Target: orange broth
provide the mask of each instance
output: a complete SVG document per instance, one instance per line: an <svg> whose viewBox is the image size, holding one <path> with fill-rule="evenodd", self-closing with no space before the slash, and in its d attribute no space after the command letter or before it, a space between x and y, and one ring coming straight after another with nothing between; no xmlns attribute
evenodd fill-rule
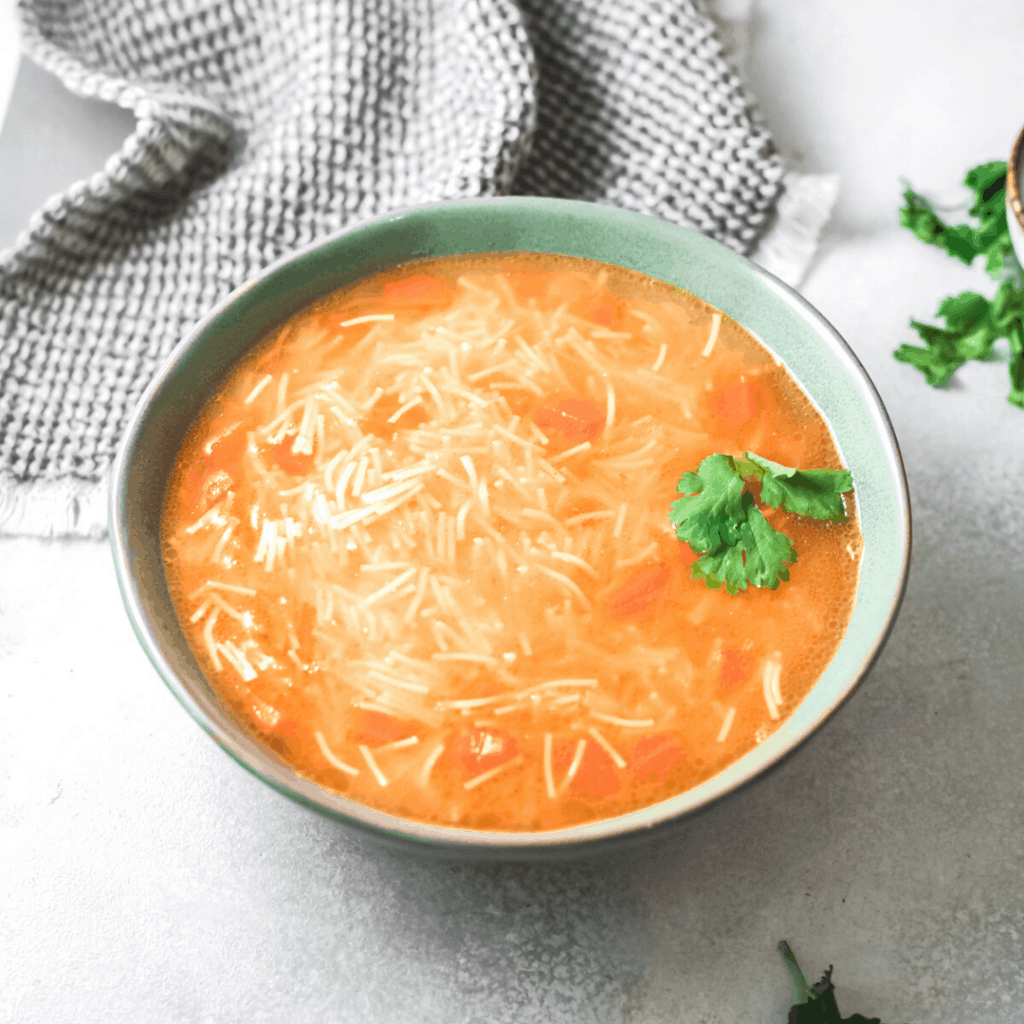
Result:
<svg viewBox="0 0 1024 1024"><path fill-rule="evenodd" d="M167 576L182 627L212 686L247 730L324 788L408 819L459 827L519 831L552 829L627 812L685 791L725 768L776 730L819 679L845 633L853 609L862 544L856 519L836 525L764 509L799 552L788 583L731 596L688 579L694 553L676 539L667 517L678 477L712 453L752 451L783 464L808 468L842 468L828 425L781 365L744 329L691 294L633 272L568 257L499 254L414 263L360 282L294 317L233 368L187 437L169 484L162 527Z"/></svg>

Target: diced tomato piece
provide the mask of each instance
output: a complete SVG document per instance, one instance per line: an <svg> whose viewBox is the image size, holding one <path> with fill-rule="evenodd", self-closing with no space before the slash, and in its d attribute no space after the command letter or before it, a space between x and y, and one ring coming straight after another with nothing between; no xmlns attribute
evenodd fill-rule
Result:
<svg viewBox="0 0 1024 1024"><path fill-rule="evenodd" d="M458 733L449 740L447 746L453 758L459 761L469 776L474 776L504 763L517 754L517 746L511 735L497 728L473 728Z"/></svg>
<svg viewBox="0 0 1024 1024"><path fill-rule="evenodd" d="M625 770L617 767L605 750L589 738L580 766L569 787L569 794L586 802L596 802L612 796L622 787Z"/></svg>
<svg viewBox="0 0 1024 1024"><path fill-rule="evenodd" d="M293 424L289 428L283 439L279 443L268 446L268 453L281 469L293 475L305 475L313 466L317 441L313 440L314 454L300 453L295 453L293 449L298 431L298 427Z"/></svg>
<svg viewBox="0 0 1024 1024"><path fill-rule="evenodd" d="M742 426L752 419L760 412L762 403L760 383L754 379L737 383L722 390L717 401L717 413L725 427L734 428Z"/></svg>
<svg viewBox="0 0 1024 1024"><path fill-rule="evenodd" d="M663 565L644 570L629 581L614 594L609 603L609 611L614 617L625 618L640 615L659 602L664 596L671 577L671 570Z"/></svg>
<svg viewBox="0 0 1024 1024"><path fill-rule="evenodd" d="M374 747L399 740L413 734L414 728L409 724L381 712L356 707L349 714L349 736L353 743Z"/></svg>
<svg viewBox="0 0 1024 1024"><path fill-rule="evenodd" d="M728 694L744 684L748 680L749 668L746 657L740 652L731 648L725 648L722 652L722 661L717 690L718 695Z"/></svg>
<svg viewBox="0 0 1024 1024"><path fill-rule="evenodd" d="M233 478L224 470L218 470L206 477L201 486L197 506L202 511L206 511L221 501L233 485Z"/></svg>
<svg viewBox="0 0 1024 1024"><path fill-rule="evenodd" d="M202 449L207 469L232 469L240 459L246 447L248 422L237 421L218 430Z"/></svg>
<svg viewBox="0 0 1024 1024"><path fill-rule="evenodd" d="M574 398L560 399L556 404L542 407L537 413L535 419L537 424L541 429L558 434L565 442L575 445L588 441L593 442L600 437L605 427L606 413L602 407L589 400Z"/></svg>
<svg viewBox="0 0 1024 1024"><path fill-rule="evenodd" d="M667 734L657 734L643 737L635 744L628 759L627 769L635 782L654 784L666 781L685 759L685 750L678 736Z"/></svg>
<svg viewBox="0 0 1024 1024"><path fill-rule="evenodd" d="M291 449L293 441L288 440L271 448L271 454L279 466L287 472L293 475L305 475L313 464L314 458L312 454L294 453Z"/></svg>
<svg viewBox="0 0 1024 1024"><path fill-rule="evenodd" d="M384 290L384 301L406 305L435 305L446 304L450 298L447 286L442 279L426 275L416 275L401 280L388 283Z"/></svg>

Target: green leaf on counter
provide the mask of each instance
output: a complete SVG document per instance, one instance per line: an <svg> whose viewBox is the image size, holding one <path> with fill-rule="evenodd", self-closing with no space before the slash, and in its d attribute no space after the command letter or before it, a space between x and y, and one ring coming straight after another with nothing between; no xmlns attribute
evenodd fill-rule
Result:
<svg viewBox="0 0 1024 1024"><path fill-rule="evenodd" d="M968 212L978 220L978 227L945 224L929 201L908 187L904 194L905 206L900 210L901 224L926 243L938 245L969 265L978 254L986 256L986 269L992 277L1003 277L993 300L971 291L949 297L940 304L936 316L945 320L944 327L911 320L924 346L903 344L894 353L895 358L922 371L928 384L938 387L948 384L956 370L969 360L985 361L991 359L996 341L1007 339L1010 350L1010 402L1024 410L1024 283L1008 230L1005 195L1006 165L1002 162L992 162L974 168L965 176L965 185L974 191L974 203Z"/></svg>
<svg viewBox="0 0 1024 1024"><path fill-rule="evenodd" d="M973 168L965 177L964 184L974 192L974 203L968 212L980 222L977 228L967 224L948 225L939 216L931 202L908 186L904 192L904 206L900 212L901 225L911 230L922 241L942 247L951 255L970 265L978 255L986 255L986 270L993 276L998 276L1013 251L1008 229L1005 202L1006 162L993 162Z"/></svg>

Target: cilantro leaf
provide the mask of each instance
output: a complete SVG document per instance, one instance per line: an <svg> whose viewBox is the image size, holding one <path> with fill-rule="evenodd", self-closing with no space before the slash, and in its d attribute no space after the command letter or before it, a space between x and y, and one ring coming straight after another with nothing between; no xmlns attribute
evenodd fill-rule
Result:
<svg viewBox="0 0 1024 1024"><path fill-rule="evenodd" d="M1011 387L1008 400L1013 404L1024 410L1024 326L1019 320L1008 329L1007 335L1010 344L1011 356L1009 371Z"/></svg>
<svg viewBox="0 0 1024 1024"><path fill-rule="evenodd" d="M784 940L778 944L793 982L796 1002L790 1007L787 1024L882 1024L879 1018L867 1018L859 1014L854 1014L848 1017L840 1017L831 976L833 968L829 968L815 985L809 986L788 944Z"/></svg>
<svg viewBox="0 0 1024 1024"><path fill-rule="evenodd" d="M684 496L670 505L669 517L679 539L688 543L699 557L691 569L691 579L704 581L711 590L724 587L730 595L746 590L749 585L773 590L789 578L788 566L798 559L791 540L767 522L746 486L746 478L753 478L761 483L761 500L772 507L815 519L839 522L846 520L842 494L853 489L851 474L845 470L802 470L782 465L748 451L740 459L719 453L706 457L695 472L684 473L675 489Z"/></svg>
<svg viewBox="0 0 1024 1024"><path fill-rule="evenodd" d="M979 219L980 226L975 235L977 245L988 257L987 271L994 276L1002 266L1001 256L1013 251L1008 229L1005 193L1007 167L1005 162L993 162L971 169L965 177L964 184L975 191L975 201L969 213ZM1000 259L999 267L994 268L990 265L995 258Z"/></svg>
<svg viewBox="0 0 1024 1024"><path fill-rule="evenodd" d="M930 201L908 187L904 192L905 205L900 211L901 226L909 229L923 242L944 247L949 254L957 257L969 265L978 253L973 244L973 233L966 225L951 229L939 217Z"/></svg>
<svg viewBox="0 0 1024 1024"><path fill-rule="evenodd" d="M704 459L696 472L688 472L681 477L676 488L677 492L687 496L673 502L670 508L669 518L680 540L688 542L695 551L718 551L721 547L735 545L740 537L740 527L747 517L742 503L744 482L732 457L722 454L715 454Z"/></svg>
<svg viewBox="0 0 1024 1024"><path fill-rule="evenodd" d="M946 329L968 338L987 333L987 329L994 325L992 321L993 305L979 293L965 292L957 296L953 296L944 300L939 307L938 314L946 319ZM962 352L968 358L984 358L990 349L990 343L987 350L983 341L969 351Z"/></svg>
<svg viewBox="0 0 1024 1024"><path fill-rule="evenodd" d="M752 496L747 492L744 496L747 518L740 528L738 542L715 553L705 553L695 562L691 570L691 579L704 581L709 588L718 589L723 586L731 594L746 590L749 584L771 590L777 589L779 582L790 580L787 562L793 563L798 559L790 539L770 525L754 504Z"/></svg>
<svg viewBox="0 0 1024 1024"><path fill-rule="evenodd" d="M965 177L964 184L974 192L974 203L968 212L979 220L978 229L966 224L948 225L939 217L930 201L907 186L904 192L904 206L900 212L901 225L911 230L921 241L943 247L948 253L969 265L979 255L986 256L986 270L994 277L999 275L1009 261L1015 264L1008 228L1005 201L1006 162L991 162L972 169Z"/></svg>
<svg viewBox="0 0 1024 1024"><path fill-rule="evenodd" d="M955 371L966 362L966 358L959 356L957 352L957 336L952 332L948 332L911 320L911 326L918 331L927 347L903 344L893 354L897 360L913 366L924 373L927 383L935 388L947 384Z"/></svg>
<svg viewBox="0 0 1024 1024"><path fill-rule="evenodd" d="M923 241L944 247L948 253L970 264L977 255L986 255L986 269L991 276L1003 279L992 301L972 291L945 299L936 314L946 320L943 328L911 320L911 327L917 331L925 346L903 344L893 353L896 359L918 368L931 386L942 387L967 360L988 360L998 339L1007 338L1010 348L1010 389L1008 401L1024 410L1024 274L1015 255L1009 235L1005 202L1006 164L993 161L970 170L963 183L974 191L974 202L968 213L978 219L979 227L945 224L927 199L907 187L904 193L905 206L900 211L901 223Z"/></svg>
<svg viewBox="0 0 1024 1024"><path fill-rule="evenodd" d="M929 385L938 386L946 384L954 372L969 359L984 360L991 358L995 342L1002 338L1008 339L1011 353L1009 401L1018 406L1024 399L1021 387L1024 382L1024 358L1018 352L1019 340L1024 329L1024 292L1017 289L1012 282L1003 281L991 302L975 292L965 292L942 301L938 313L946 318L946 328L940 328L912 321L912 325L925 343L924 347L903 344L894 354L896 359L915 366L923 372Z"/></svg>
<svg viewBox="0 0 1024 1024"><path fill-rule="evenodd" d="M762 501L774 508L781 508L799 515L837 522L845 521L847 517L841 494L853 490L852 477L847 470L800 470L781 465L747 451L746 458L763 470L761 496Z"/></svg>
<svg viewBox="0 0 1024 1024"><path fill-rule="evenodd" d="M1012 325L1015 320L1019 320L1024 310L1024 296L1011 282L1004 282L999 287L991 305L991 317L996 326L1001 332L1005 332Z"/></svg>

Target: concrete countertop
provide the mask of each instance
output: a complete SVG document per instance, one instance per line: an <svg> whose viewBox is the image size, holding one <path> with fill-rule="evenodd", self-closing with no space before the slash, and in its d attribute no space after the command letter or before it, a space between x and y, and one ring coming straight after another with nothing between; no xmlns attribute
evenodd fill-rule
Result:
<svg viewBox="0 0 1024 1024"><path fill-rule="evenodd" d="M967 8L954 0L842 4L795 0L757 0L752 22L750 83L784 152L798 169L839 172L843 185L837 213L802 292L849 340L881 392L902 446L912 491L915 543L907 600L884 654L856 694L809 742L768 776L637 852L554 866L474 865L422 861L364 844L264 787L223 755L180 709L145 659L121 609L107 546L98 543L0 539L0 1021L14 1024L331 1022L445 1024L632 1022L647 1024L782 1024L792 993L775 943L788 938L809 976L834 963L839 1007L897 1024L1006 1024L1024 1020L1024 743L1024 412L1007 405L1006 362L963 367L953 388L937 392L890 353L913 335L907 319L931 317L941 297L967 289L995 291L979 267L967 268L895 227L901 175L950 206L968 198L958 185L967 167L1006 156L1024 117L1024 8L1010 0ZM23 65L0 141L0 248L8 244L46 194L99 167L131 125L116 111L68 98L48 75Z"/></svg>

